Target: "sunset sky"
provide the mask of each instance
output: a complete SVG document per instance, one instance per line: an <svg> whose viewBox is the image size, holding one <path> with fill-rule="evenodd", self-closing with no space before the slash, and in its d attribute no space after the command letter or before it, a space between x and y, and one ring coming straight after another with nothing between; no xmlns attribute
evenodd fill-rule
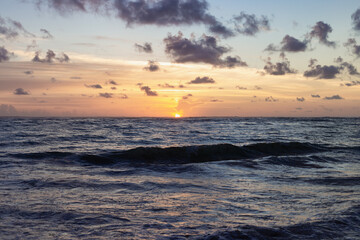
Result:
<svg viewBox="0 0 360 240"><path fill-rule="evenodd" d="M58 116L173 117L178 114L184 117L211 116L229 116L250 117L255 116L306 117L329 116L360 117L360 2L356 0L311 0L295 1L273 0L53 0L1 0L0 5L0 116Z"/></svg>

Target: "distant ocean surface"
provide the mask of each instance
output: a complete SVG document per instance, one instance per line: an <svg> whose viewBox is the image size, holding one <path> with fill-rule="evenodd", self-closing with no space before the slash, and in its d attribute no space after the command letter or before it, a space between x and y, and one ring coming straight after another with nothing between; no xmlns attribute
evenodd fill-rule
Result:
<svg viewBox="0 0 360 240"><path fill-rule="evenodd" d="M360 118L190 118L176 119L154 118L0 118L0 239L326 239L360 239Z"/></svg>

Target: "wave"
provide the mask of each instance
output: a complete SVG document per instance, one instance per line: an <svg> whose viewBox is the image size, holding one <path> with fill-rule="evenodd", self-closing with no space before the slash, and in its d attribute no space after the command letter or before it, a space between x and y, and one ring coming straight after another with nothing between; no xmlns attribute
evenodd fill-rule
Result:
<svg viewBox="0 0 360 240"><path fill-rule="evenodd" d="M128 150L115 152L109 152L98 154L82 154L66 152L48 152L11 154L12 157L27 159L44 159L59 160L63 163L70 162L77 158L84 163L99 165L107 165L119 163L149 163L172 164L200 163L207 162L229 160L238 160L253 159L270 156L283 156L300 155L322 151L326 151L326 148L322 146L308 143L294 142L276 142L272 143L259 143L242 146L237 146L230 144L202 145L175 147L168 147L164 148L158 147L140 147Z"/></svg>
<svg viewBox="0 0 360 240"><path fill-rule="evenodd" d="M217 239L227 240L240 239L305 239L360 239L360 206L355 206L345 211L341 216L326 220L313 222L309 222L281 227L276 227L272 228L268 227L263 227L248 225L238 227L238 229L214 232L216 233L189 239L205 239L203 240Z"/></svg>

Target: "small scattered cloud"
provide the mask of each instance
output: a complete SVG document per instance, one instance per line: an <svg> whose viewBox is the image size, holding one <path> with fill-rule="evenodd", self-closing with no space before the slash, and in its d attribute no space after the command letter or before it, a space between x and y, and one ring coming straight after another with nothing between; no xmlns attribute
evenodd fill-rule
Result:
<svg viewBox="0 0 360 240"><path fill-rule="evenodd" d="M281 56L283 60L281 61L283 62L272 63L270 57L268 58L265 66L264 65L264 70L266 74L275 75L284 75L290 73L290 74L298 72L290 67L290 61L284 56L286 55L282 53Z"/></svg>
<svg viewBox="0 0 360 240"><path fill-rule="evenodd" d="M18 88L14 90L13 94L16 95L30 95L30 93L22 88Z"/></svg>
<svg viewBox="0 0 360 240"><path fill-rule="evenodd" d="M236 86L237 89L242 90L247 90L247 88L245 87L240 86Z"/></svg>
<svg viewBox="0 0 360 240"><path fill-rule="evenodd" d="M330 97L325 97L322 99L327 100L343 100L344 98L339 95L334 95Z"/></svg>
<svg viewBox="0 0 360 240"><path fill-rule="evenodd" d="M184 100L191 98L189 97L193 97L193 95L192 94L188 94L184 96L181 98Z"/></svg>
<svg viewBox="0 0 360 240"><path fill-rule="evenodd" d="M197 77L193 80L187 83L190 84L212 84L216 83L214 79L206 76L204 77Z"/></svg>
<svg viewBox="0 0 360 240"><path fill-rule="evenodd" d="M266 16L257 17L253 14L246 14L245 12L241 12L239 15L234 17L235 27L237 32L248 36L255 36L258 32L263 31L269 31L270 29L270 25L269 20Z"/></svg>
<svg viewBox="0 0 360 240"><path fill-rule="evenodd" d="M309 64L310 70L305 71L303 75L306 77L316 77L320 79L332 79L336 78L336 75L340 73L340 68L336 66L331 65L329 66L323 65L325 66L320 65L316 65L317 61L316 59L311 59Z"/></svg>
<svg viewBox="0 0 360 240"><path fill-rule="evenodd" d="M254 90L262 90L262 87L255 85L254 88Z"/></svg>
<svg viewBox="0 0 360 240"><path fill-rule="evenodd" d="M358 9L353 13L351 17L353 25L353 29L357 31L360 31L360 8Z"/></svg>
<svg viewBox="0 0 360 240"><path fill-rule="evenodd" d="M4 48L6 47L0 47L0 62L2 62L9 61L12 56L14 56L14 54L10 52L6 49Z"/></svg>
<svg viewBox="0 0 360 240"><path fill-rule="evenodd" d="M267 45L269 46L263 51L268 51L272 52L276 51L291 52L302 52L306 50L307 50L308 40L305 40L301 41L291 36L287 35L283 38L283 39L279 46L275 46L274 44Z"/></svg>
<svg viewBox="0 0 360 240"><path fill-rule="evenodd" d="M336 47L336 43L328 40L328 34L332 32L332 27L328 24L321 21L319 21L312 27L312 31L309 33L310 37L310 39L314 38L318 38L320 43L321 43L329 47Z"/></svg>
<svg viewBox="0 0 360 240"><path fill-rule="evenodd" d="M56 83L58 80L55 78L53 77L49 80L53 83Z"/></svg>
<svg viewBox="0 0 360 240"><path fill-rule="evenodd" d="M353 81L343 84L348 87L356 86L360 85L360 81Z"/></svg>
<svg viewBox="0 0 360 240"><path fill-rule="evenodd" d="M145 42L144 45L137 44L137 43L134 45L136 50L140 52L148 53L152 53L153 52L152 45L151 43Z"/></svg>
<svg viewBox="0 0 360 240"><path fill-rule="evenodd" d="M32 70L29 70L22 72L27 75L32 75L33 73L33 71Z"/></svg>
<svg viewBox="0 0 360 240"><path fill-rule="evenodd" d="M90 85L85 84L85 85L87 88L102 89L102 86L100 84L96 84Z"/></svg>
<svg viewBox="0 0 360 240"><path fill-rule="evenodd" d="M54 37L53 36L48 30L44 29L40 29L41 32L43 33L42 38L45 39L53 39Z"/></svg>
<svg viewBox="0 0 360 240"><path fill-rule="evenodd" d="M69 56L64 53L62 53L60 57L56 57L56 55L53 50L48 50L44 59L40 58L40 51L35 52L35 55L33 59L32 58L32 62L45 63L52 63L55 61L57 61L61 63L68 63L70 60Z"/></svg>
<svg viewBox="0 0 360 240"><path fill-rule="evenodd" d="M156 91L152 91L150 87L137 84L140 86L140 90L143 91L144 91L147 96L158 96L157 92Z"/></svg>
<svg viewBox="0 0 360 240"><path fill-rule="evenodd" d="M295 99L299 102L304 102L305 100L305 98L303 97L298 97Z"/></svg>
<svg viewBox="0 0 360 240"><path fill-rule="evenodd" d="M357 43L355 39L356 38L349 38L347 42L343 44L345 45L344 46L348 48L350 52L356 56L356 57L360 57L360 45L357 45Z"/></svg>
<svg viewBox="0 0 360 240"><path fill-rule="evenodd" d="M74 76L69 78L71 79L78 80L82 79L82 77Z"/></svg>
<svg viewBox="0 0 360 240"><path fill-rule="evenodd" d="M29 51L32 49L35 49L39 47L37 44L36 40L32 40L31 44L27 45L27 46L26 50Z"/></svg>
<svg viewBox="0 0 360 240"><path fill-rule="evenodd" d="M210 102L216 103L223 102L222 100L216 99L211 99Z"/></svg>
<svg viewBox="0 0 360 240"><path fill-rule="evenodd" d="M107 80L107 84L114 85L118 85L118 83L117 82L113 80L109 80L108 82Z"/></svg>
<svg viewBox="0 0 360 240"><path fill-rule="evenodd" d="M116 90L118 88L114 87L111 87L112 90Z"/></svg>
<svg viewBox="0 0 360 240"><path fill-rule="evenodd" d="M111 93L99 93L99 97L106 98L112 98L113 96L113 94Z"/></svg>
<svg viewBox="0 0 360 240"><path fill-rule="evenodd" d="M273 98L271 95L270 97L266 97L265 100L267 102L277 102L280 100Z"/></svg>
<svg viewBox="0 0 360 240"><path fill-rule="evenodd" d="M19 21L13 20L9 18L5 19L0 16L0 40L3 38L7 40L12 40L18 37L20 34L26 37L35 37L35 35L27 31Z"/></svg>
<svg viewBox="0 0 360 240"><path fill-rule="evenodd" d="M158 62L154 61L148 61L148 64L145 68L144 66L144 70L152 72L155 72L160 70L160 66Z"/></svg>
<svg viewBox="0 0 360 240"><path fill-rule="evenodd" d="M128 96L125 94L119 94L119 98L122 99L128 99Z"/></svg>
<svg viewBox="0 0 360 240"><path fill-rule="evenodd" d="M240 66L247 66L247 63L241 60L241 58L237 56L233 57L229 56L222 58L222 56L230 51L230 48L218 45L216 38L209 36L203 35L198 41L194 38L189 39L183 37L183 35L180 31L178 34L173 36L169 34L167 38L164 39L165 47L165 52L173 58L175 63L186 63L190 62L195 63L204 63L213 65L214 67L227 68L232 68Z"/></svg>
<svg viewBox="0 0 360 240"><path fill-rule="evenodd" d="M314 98L319 98L322 97L318 94L311 94L311 97Z"/></svg>
<svg viewBox="0 0 360 240"><path fill-rule="evenodd" d="M169 83L165 83L163 84L158 84L159 87L164 88L175 88L175 86L173 85L167 84Z"/></svg>

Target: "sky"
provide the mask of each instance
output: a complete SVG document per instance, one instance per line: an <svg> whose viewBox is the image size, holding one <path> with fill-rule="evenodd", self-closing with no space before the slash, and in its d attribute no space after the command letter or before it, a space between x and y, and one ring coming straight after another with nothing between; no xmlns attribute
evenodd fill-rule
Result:
<svg viewBox="0 0 360 240"><path fill-rule="evenodd" d="M305 0L299 1L269 0L18 0L0 0L0 116L113 117L204 117L219 116L257 117L360 117L360 2L356 0Z"/></svg>

